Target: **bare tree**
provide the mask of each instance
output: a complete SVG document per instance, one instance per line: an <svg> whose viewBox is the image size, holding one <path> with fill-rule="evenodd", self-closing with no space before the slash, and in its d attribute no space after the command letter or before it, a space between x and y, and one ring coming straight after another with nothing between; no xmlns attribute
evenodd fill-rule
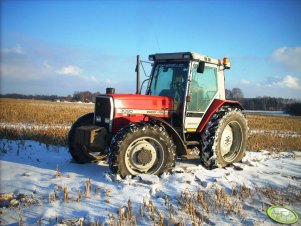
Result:
<svg viewBox="0 0 301 226"><path fill-rule="evenodd" d="M232 99L235 100L242 100L244 97L242 90L239 88L233 88L231 92L232 94Z"/></svg>

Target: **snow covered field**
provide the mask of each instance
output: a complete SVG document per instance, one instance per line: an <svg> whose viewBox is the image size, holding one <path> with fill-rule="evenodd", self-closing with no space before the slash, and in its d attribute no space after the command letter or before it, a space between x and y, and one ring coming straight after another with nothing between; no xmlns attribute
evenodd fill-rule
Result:
<svg viewBox="0 0 301 226"><path fill-rule="evenodd" d="M143 175L123 180L118 176L111 174L106 163L90 164L81 165L73 163L66 147L53 146L33 141L20 141L0 139L1 174L0 225L53 225L57 224L76 225L109 225L170 225L203 225L276 225L266 214L266 210L271 204L289 207L301 215L301 152L291 152L271 153L266 151L258 152L248 152L242 162L223 169L206 170L199 164L198 160L177 161L176 167L171 175L164 174L160 177ZM300 218L296 224L301 224Z"/></svg>

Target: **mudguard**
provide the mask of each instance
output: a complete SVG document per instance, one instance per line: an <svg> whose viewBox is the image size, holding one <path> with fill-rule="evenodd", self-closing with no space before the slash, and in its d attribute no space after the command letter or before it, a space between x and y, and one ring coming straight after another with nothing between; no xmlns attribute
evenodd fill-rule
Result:
<svg viewBox="0 0 301 226"><path fill-rule="evenodd" d="M217 110L224 105L233 106L231 107L236 107L243 110L243 108L239 102L238 101L226 100L215 99L210 106L207 111L204 115L201 122L196 131L201 133L210 119Z"/></svg>
<svg viewBox="0 0 301 226"><path fill-rule="evenodd" d="M158 122L163 124L168 132L171 136L176 146L176 149L177 155L187 155L187 148L183 140L177 132L173 127L173 126L164 120L160 118L157 118L157 117L145 114L145 117L150 119L148 120L150 121L154 121L158 123Z"/></svg>

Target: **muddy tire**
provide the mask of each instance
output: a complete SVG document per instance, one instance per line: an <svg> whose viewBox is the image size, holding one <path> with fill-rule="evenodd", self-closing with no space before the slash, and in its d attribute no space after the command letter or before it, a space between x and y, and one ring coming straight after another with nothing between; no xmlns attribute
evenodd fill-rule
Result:
<svg viewBox="0 0 301 226"><path fill-rule="evenodd" d="M94 115L94 113L89 113L85 115L84 115L77 119L77 120L72 126L69 132L68 137L68 143L69 151L74 161L78 163L89 163L97 159L87 153L88 151L86 148L78 144L76 144L76 142L74 138L75 136L75 129L81 126L93 125Z"/></svg>
<svg viewBox="0 0 301 226"><path fill-rule="evenodd" d="M202 162L205 167L211 169L217 167L224 167L232 163L239 162L244 156L247 143L248 129L247 122L244 116L240 109L225 107L223 107L215 113L210 120L205 128L203 133L201 137L201 146L202 150L200 153L200 157Z"/></svg>
<svg viewBox="0 0 301 226"><path fill-rule="evenodd" d="M109 162L109 166L113 173L117 173L124 177L127 175L150 174L160 175L164 172L169 172L175 164L175 158L176 148L172 140L166 131L165 128L154 123L148 122L140 122L138 123L132 123L120 130L113 138L110 145Z"/></svg>

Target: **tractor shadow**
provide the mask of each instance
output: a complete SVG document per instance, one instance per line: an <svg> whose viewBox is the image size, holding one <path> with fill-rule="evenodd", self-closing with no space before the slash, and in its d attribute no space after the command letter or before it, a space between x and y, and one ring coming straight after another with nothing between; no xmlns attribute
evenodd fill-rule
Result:
<svg viewBox="0 0 301 226"><path fill-rule="evenodd" d="M189 156L189 158L178 158L176 161L176 165L175 167L187 168L194 167L192 168L196 167L199 167L199 165L203 166L203 165L199 156Z"/></svg>

